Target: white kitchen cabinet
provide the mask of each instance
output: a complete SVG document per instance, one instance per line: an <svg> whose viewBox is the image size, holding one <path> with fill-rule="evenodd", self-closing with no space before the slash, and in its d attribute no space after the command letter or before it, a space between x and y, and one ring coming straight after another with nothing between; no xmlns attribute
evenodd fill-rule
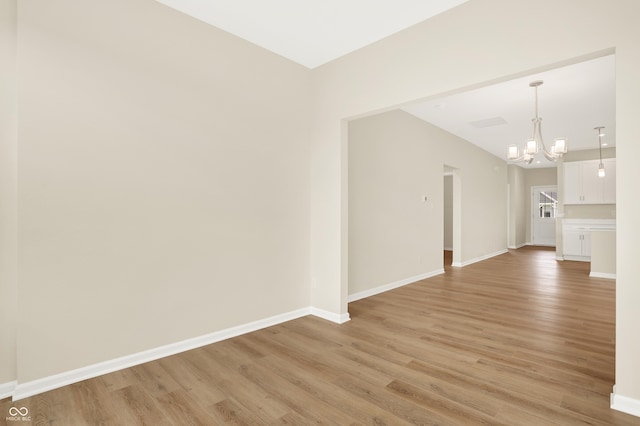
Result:
<svg viewBox="0 0 640 426"><path fill-rule="evenodd" d="M598 172L599 160L580 161L563 163L564 175L564 204L616 204L616 190L615 186L616 176L616 159L603 159L606 174L604 178L598 177Z"/></svg>
<svg viewBox="0 0 640 426"><path fill-rule="evenodd" d="M615 219L564 219L562 226L562 253L564 260L590 261L591 257L591 235L592 231L615 230Z"/></svg>
<svg viewBox="0 0 640 426"><path fill-rule="evenodd" d="M563 230L563 257L567 260L576 260L589 261L591 253L590 242L590 237L591 231L586 229L574 230Z"/></svg>
<svg viewBox="0 0 640 426"><path fill-rule="evenodd" d="M604 204L616 204L616 163L614 158L609 160L603 160L605 167L605 172L606 174L603 180L603 200Z"/></svg>

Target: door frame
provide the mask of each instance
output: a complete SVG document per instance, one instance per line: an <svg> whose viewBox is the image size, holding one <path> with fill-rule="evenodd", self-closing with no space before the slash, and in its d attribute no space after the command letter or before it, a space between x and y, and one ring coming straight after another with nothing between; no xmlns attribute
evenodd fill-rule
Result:
<svg viewBox="0 0 640 426"><path fill-rule="evenodd" d="M557 215L554 218L554 240L553 244L543 243L536 242L536 224L538 217L538 202L535 198L536 192L541 192L545 189L549 189L549 190L557 193L558 189L558 185L540 185L531 187L530 204L530 244L533 245L555 247L557 246L557 238L556 227ZM557 208L555 213L557 214Z"/></svg>

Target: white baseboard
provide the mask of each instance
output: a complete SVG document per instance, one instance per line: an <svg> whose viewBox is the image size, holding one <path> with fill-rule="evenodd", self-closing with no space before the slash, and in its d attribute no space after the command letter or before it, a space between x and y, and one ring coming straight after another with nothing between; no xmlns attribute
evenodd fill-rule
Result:
<svg viewBox="0 0 640 426"><path fill-rule="evenodd" d="M611 408L631 415L640 417L640 400L631 398L616 394L615 391L615 386L614 388L614 393L611 394L610 406Z"/></svg>
<svg viewBox="0 0 640 426"><path fill-rule="evenodd" d="M586 256L581 256L567 255L563 255L564 260L574 261L589 262L591 261L590 257Z"/></svg>
<svg viewBox="0 0 640 426"><path fill-rule="evenodd" d="M497 256L507 253L508 253L508 249L504 249L487 255L482 256L469 260L459 263L458 262L452 263L452 266L457 267L463 267Z"/></svg>
<svg viewBox="0 0 640 426"><path fill-rule="evenodd" d="M397 281L392 283L387 284L371 289L362 291L348 296L348 302L352 302L368 297L401 287L406 285L444 273L444 269L434 271Z"/></svg>
<svg viewBox="0 0 640 426"><path fill-rule="evenodd" d="M560 256L556 256L556 260L559 261L563 261L565 260L564 257Z"/></svg>
<svg viewBox="0 0 640 426"><path fill-rule="evenodd" d="M336 314L312 307L308 307L293 311L197 337L99 363L35 380L23 383L11 382L0 386L0 397L12 396L15 401L64 386L165 357L214 343L309 315L317 316L340 324L349 320L349 314Z"/></svg>
<svg viewBox="0 0 640 426"><path fill-rule="evenodd" d="M527 245L527 243L523 243L513 246L508 246L508 249L518 249L523 247Z"/></svg>
<svg viewBox="0 0 640 426"><path fill-rule="evenodd" d="M17 383L16 381L0 384L0 400L6 398L11 397L13 394L16 387Z"/></svg>
<svg viewBox="0 0 640 426"><path fill-rule="evenodd" d="M342 324L350 320L349 313L342 314L338 314L334 313L324 310L312 307L310 309L310 314L333 322L338 324Z"/></svg>
<svg viewBox="0 0 640 426"><path fill-rule="evenodd" d="M593 272L590 272L589 277L600 278L613 279L613 280L617 279L617 274L613 273L595 272L591 271Z"/></svg>

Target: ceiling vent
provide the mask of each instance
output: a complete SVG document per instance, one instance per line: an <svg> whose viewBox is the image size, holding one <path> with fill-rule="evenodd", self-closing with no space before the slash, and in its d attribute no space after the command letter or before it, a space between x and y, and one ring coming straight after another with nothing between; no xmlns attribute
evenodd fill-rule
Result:
<svg viewBox="0 0 640 426"><path fill-rule="evenodd" d="M492 117L494 118L489 118L487 119L470 122L469 124L474 127L479 128L493 127L494 126L505 125L508 123L501 117Z"/></svg>

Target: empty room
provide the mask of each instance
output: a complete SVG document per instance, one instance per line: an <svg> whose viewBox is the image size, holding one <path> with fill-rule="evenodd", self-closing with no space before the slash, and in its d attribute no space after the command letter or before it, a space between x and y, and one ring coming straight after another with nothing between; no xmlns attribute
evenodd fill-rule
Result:
<svg viewBox="0 0 640 426"><path fill-rule="evenodd" d="M553 424L640 425L640 286L635 237L640 238L640 204L637 199L640 111L638 1L529 0L355 1L296 2L137 0L0 0L0 420L8 424Z"/></svg>

